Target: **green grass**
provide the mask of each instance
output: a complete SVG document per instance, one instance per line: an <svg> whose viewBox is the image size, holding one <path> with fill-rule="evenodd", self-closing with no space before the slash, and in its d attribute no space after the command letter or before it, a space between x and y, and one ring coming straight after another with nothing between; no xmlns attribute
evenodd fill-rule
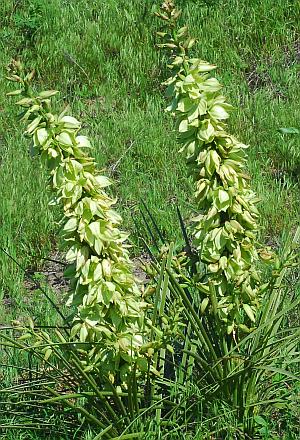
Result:
<svg viewBox="0 0 300 440"><path fill-rule="evenodd" d="M118 197L118 207L124 216L124 228L134 230L132 216L139 217L138 211L141 198L151 208L163 230L173 239L180 235L174 209L177 203L186 217L193 207L190 201L190 184L186 176L184 160L177 152L175 134L171 130L173 122L163 111L165 104L161 83L166 74L162 56L155 48L155 32L160 23L151 15L152 1L132 0L53 0L46 2L39 0L2 0L0 7L0 64L1 68L0 91L0 245L25 266L36 268L36 261L31 255L46 256L57 244L55 220L58 214L47 206L46 177L38 162L29 158L27 141L21 136L21 127L16 121L16 110L12 101L4 95L11 88L4 79L6 66L12 57L20 56L27 66L36 68L37 82L41 89L53 88L61 91L58 106L71 105L73 115L84 121L84 131L93 139L94 153L100 166L115 179L114 191ZM300 170L299 135L280 135L278 127L300 127L298 114L299 100L300 35L298 29L300 9L295 0L218 0L214 1L178 0L177 4L183 8L182 23L188 23L192 34L199 38L194 53L219 66L217 74L225 87L224 91L236 108L230 120L230 130L249 146L249 167L255 188L261 198L262 238L276 247L283 232L294 227L299 217L299 176ZM51 323L51 311L40 294L27 292L22 271L0 252L0 324L16 319L24 319L35 306L37 316L47 315L46 321ZM133 252L140 253L138 246Z"/></svg>

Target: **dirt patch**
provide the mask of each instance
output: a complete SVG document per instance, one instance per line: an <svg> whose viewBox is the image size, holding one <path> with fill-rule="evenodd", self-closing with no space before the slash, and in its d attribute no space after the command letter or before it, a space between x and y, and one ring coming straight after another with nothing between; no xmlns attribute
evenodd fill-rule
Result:
<svg viewBox="0 0 300 440"><path fill-rule="evenodd" d="M291 47L286 46L283 48L285 59L284 67L290 68L291 67L296 64L300 64L300 36L297 36ZM298 72L299 76L300 72Z"/></svg>
<svg viewBox="0 0 300 440"><path fill-rule="evenodd" d="M48 259L45 259L45 263L43 267L38 271L28 270L27 275L31 277L38 275L37 279L38 283L40 278L43 282L43 284L46 284L53 290L57 293L65 293L68 289L68 283L63 275L66 265L63 254L57 251L51 254ZM31 290L35 290L38 288L36 283L28 277L24 283L26 289Z"/></svg>
<svg viewBox="0 0 300 440"><path fill-rule="evenodd" d="M37 297L42 301L44 297L43 292L53 298L55 304L59 307L65 303L67 293L69 289L69 283L64 277L64 272L66 265L63 253L55 251L45 260L43 265L40 269L34 268L29 268L26 272L23 285L25 290L22 300L22 305L31 314L35 314ZM149 278L142 267L151 260L146 254L141 254L140 256L133 259L133 272L139 285L146 284L149 282ZM18 322L26 322L26 317L22 311L18 312L20 304L12 297L8 291L5 291L1 302L9 316L12 310L16 310L17 318ZM0 325L1 326L7 326L6 319ZM50 290L55 295L49 295Z"/></svg>
<svg viewBox="0 0 300 440"><path fill-rule="evenodd" d="M294 45L295 55L297 63L300 63L300 36L299 39L296 41L295 41Z"/></svg>
<svg viewBox="0 0 300 440"><path fill-rule="evenodd" d="M46 261L42 269L38 271L28 270L27 275L36 278L37 282L29 278L24 281L24 285L27 290L32 291L37 290L40 282L44 286L46 285L57 294L57 297L64 297L64 294L68 291L69 285L68 281L64 277L64 272L66 265L63 254L59 252L53 252ZM133 266L134 264L133 272L140 283L146 283L150 281L142 266L150 262L150 257L146 254L141 254L140 256L133 259ZM7 303L11 302L11 298L6 298Z"/></svg>
<svg viewBox="0 0 300 440"><path fill-rule="evenodd" d="M261 71L256 63L252 63L249 68L245 71L245 75L248 86L251 92L254 93L259 90L266 89L270 90L273 95L278 98L282 98L282 99L286 98L285 93L273 82L271 77L267 70Z"/></svg>
<svg viewBox="0 0 300 440"><path fill-rule="evenodd" d="M251 91L254 92L259 89L261 88L270 86L271 83L272 85L272 81L270 77L267 73L259 73L255 64L252 64L247 70L245 74L248 85Z"/></svg>
<svg viewBox="0 0 300 440"><path fill-rule="evenodd" d="M148 254L144 253L138 257L134 258L133 261L134 268L133 272L135 276L141 284L147 284L150 280L150 279L143 269L143 266L151 262L151 260Z"/></svg>
<svg viewBox="0 0 300 440"><path fill-rule="evenodd" d="M273 95L280 98L286 98L284 91L278 85L274 83L269 72L272 66L274 66L274 60L271 55L262 59L251 59L248 67L245 71L245 77L250 90L253 93L261 89L267 89L271 91ZM283 69L288 69L300 63L300 35L296 35L294 40L291 45L282 47L283 59L281 64L279 67ZM300 76L300 70L297 75Z"/></svg>

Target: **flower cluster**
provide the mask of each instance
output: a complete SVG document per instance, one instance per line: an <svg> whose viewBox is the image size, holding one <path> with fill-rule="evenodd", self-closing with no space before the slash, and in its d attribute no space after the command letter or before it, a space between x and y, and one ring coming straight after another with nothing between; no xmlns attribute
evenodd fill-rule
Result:
<svg viewBox="0 0 300 440"><path fill-rule="evenodd" d="M122 218L112 209L116 201L107 194L106 189L111 181L97 171L95 161L88 153L91 147L89 139L80 134L81 123L65 111L58 115L51 112L51 99L57 92L52 90L34 94L30 85L33 74L22 77L22 67L19 62L13 62L9 79L18 83L21 87L8 95L21 95L22 99L16 103L23 108L21 119L28 124L25 132L26 136L32 139L32 152L40 155L49 170L50 184L53 191L52 203L62 205L64 214L62 227L64 240L68 248L66 258L69 264L66 275L71 281L71 292L67 304L74 306L76 311L72 324L71 337L75 340L82 342L88 357L86 361L90 368L100 364L102 371L112 376L117 370L124 379L133 362L138 359L140 350L144 342L144 312L146 304L142 301L142 295L133 273L132 266L128 253L127 234L118 229Z"/></svg>
<svg viewBox="0 0 300 440"><path fill-rule="evenodd" d="M226 326L229 335L238 327L247 333L255 321L261 295L260 280L256 263L259 257L256 245L258 211L256 206L258 199L255 193L250 188L248 176L245 169L247 159L245 151L247 147L226 131L226 121L232 108L220 91L222 87L218 80L210 74L217 67L197 58L189 58L188 51L196 41L189 36L186 26L176 30L176 22L180 14L175 8L172 1L165 1L157 15L167 23L166 31L157 33L163 42L157 46L165 48L171 53L168 66L171 71L171 77L165 82L170 103L167 110L176 116L179 142L195 186L195 197L200 213L194 220L193 232L198 256L198 272L195 279L202 298L201 307L202 313L215 313ZM271 259L271 254L265 251L264 256Z"/></svg>

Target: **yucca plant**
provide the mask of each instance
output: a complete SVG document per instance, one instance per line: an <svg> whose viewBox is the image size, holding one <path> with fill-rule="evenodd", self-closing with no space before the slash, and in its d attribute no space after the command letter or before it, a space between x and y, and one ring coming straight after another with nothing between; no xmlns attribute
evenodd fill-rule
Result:
<svg viewBox="0 0 300 440"><path fill-rule="evenodd" d="M115 202L105 190L111 181L97 171L94 159L87 154L91 146L88 138L79 133L81 123L73 117L66 115L66 109L59 115L52 113L50 98L58 92L52 90L35 93L32 86L33 73L26 74L20 61L13 61L9 68L10 74L8 79L19 84L19 89L9 93L10 96L22 96L17 104L24 109L19 117L28 124L25 135L32 140L31 153L40 155L49 173L49 185L53 195L51 203L60 205L63 209L61 224L63 241L67 249L66 258L69 264L64 275L70 280L70 290L67 302L72 311L71 318L66 319L56 308L58 328L46 329L31 320L28 327L18 325L9 335L4 328L1 337L1 346L9 350L9 357L19 353L28 353L38 370L33 382L31 365L27 369L29 374L25 394L18 384L0 390L1 394L21 397L14 405L16 415L26 414L19 406L29 409L29 418L33 417L31 409L36 406L54 404L80 415L80 423L92 425L101 432L96 437L113 438L124 434L124 438L140 438L142 433L137 432L135 419L139 420L149 416L157 406L163 405L165 400L153 385L153 377L159 374L160 363L158 354L160 350L173 350L169 343L180 331L180 304L173 303L171 316L165 313L166 296L168 288L168 277L162 269L157 281L153 303L144 301L145 294L133 274L133 267L128 251L127 235L118 229L122 219L112 208ZM9 360L8 364L18 371L18 366ZM32 427L39 427L39 418ZM63 331L59 328L63 319ZM148 307L153 313L147 312ZM6 404L11 404L9 398Z"/></svg>
<svg viewBox="0 0 300 440"><path fill-rule="evenodd" d="M192 277L179 271L176 276L169 270L171 295L182 300L187 323L187 329L178 377L182 383L196 380L205 391L207 412L214 399L222 400L235 411L241 433L252 438L255 432L255 418L264 404L268 410L274 405L288 405L291 396L283 383L299 381L298 370L299 327L289 327L287 318L291 310L297 310L300 300L295 286L290 290L286 284L290 269L296 264L299 230L278 255L257 243L259 213L257 207L258 198L250 186L250 178L246 171L247 158L244 145L226 131L226 121L232 108L220 93L221 85L211 74L217 67L199 59L188 55L196 40L189 36L187 26L178 28L177 24L180 14L172 1L166 0L156 14L164 23L164 28L158 34L162 41L158 46L168 51L168 67L172 74L165 83L170 104L166 110L175 116L179 142L194 183L194 197L199 213L190 232L192 237L196 262L196 272ZM264 267L266 263L272 268Z"/></svg>

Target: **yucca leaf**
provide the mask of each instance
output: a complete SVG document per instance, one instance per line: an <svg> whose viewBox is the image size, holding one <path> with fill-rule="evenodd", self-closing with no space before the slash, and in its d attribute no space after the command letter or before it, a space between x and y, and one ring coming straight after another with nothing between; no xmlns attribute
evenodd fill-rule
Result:
<svg viewBox="0 0 300 440"><path fill-rule="evenodd" d="M162 233L161 232L159 227L150 209L149 209L144 201L144 200L141 199L141 202L148 215L151 220L155 230L158 236L162 243L162 244L166 244Z"/></svg>

